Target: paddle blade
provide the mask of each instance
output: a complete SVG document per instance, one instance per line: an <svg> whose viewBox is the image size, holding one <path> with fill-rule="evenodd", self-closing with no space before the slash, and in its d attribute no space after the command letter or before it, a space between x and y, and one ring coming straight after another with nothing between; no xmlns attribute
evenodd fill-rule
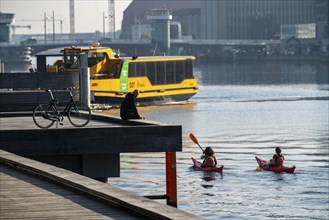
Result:
<svg viewBox="0 0 329 220"><path fill-rule="evenodd" d="M189 135L190 138L194 143L199 145L199 143L196 137L191 133Z"/></svg>
<svg viewBox="0 0 329 220"><path fill-rule="evenodd" d="M256 170L257 171L259 172L263 170L262 169L261 167L257 167Z"/></svg>

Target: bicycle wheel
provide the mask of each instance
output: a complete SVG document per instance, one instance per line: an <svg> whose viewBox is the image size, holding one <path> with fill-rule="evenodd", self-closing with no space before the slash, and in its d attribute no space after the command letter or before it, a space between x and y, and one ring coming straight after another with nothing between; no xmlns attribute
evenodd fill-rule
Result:
<svg viewBox="0 0 329 220"><path fill-rule="evenodd" d="M55 121L51 119L50 118L55 115L56 115L56 111L55 111L54 107L48 104L40 104L36 106L33 111L33 120L36 125L40 128L44 129L49 128L53 125Z"/></svg>
<svg viewBox="0 0 329 220"><path fill-rule="evenodd" d="M73 103L69 108L68 111L68 118L72 125L73 125L76 127L82 127L88 124L91 118L91 111L89 107L83 103L82 103L78 101L78 102Z"/></svg>

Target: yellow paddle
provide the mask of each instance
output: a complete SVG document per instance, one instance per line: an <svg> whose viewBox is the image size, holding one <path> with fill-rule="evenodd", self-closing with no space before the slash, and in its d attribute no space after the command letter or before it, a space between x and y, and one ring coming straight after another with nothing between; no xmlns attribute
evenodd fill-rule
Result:
<svg viewBox="0 0 329 220"><path fill-rule="evenodd" d="M192 141L199 146L202 151L203 153L204 151L202 147L201 147L199 143L197 138L191 133L190 132L189 136Z"/></svg>
<svg viewBox="0 0 329 220"><path fill-rule="evenodd" d="M257 171L259 172L263 170L262 169L261 167L257 167L256 170Z"/></svg>

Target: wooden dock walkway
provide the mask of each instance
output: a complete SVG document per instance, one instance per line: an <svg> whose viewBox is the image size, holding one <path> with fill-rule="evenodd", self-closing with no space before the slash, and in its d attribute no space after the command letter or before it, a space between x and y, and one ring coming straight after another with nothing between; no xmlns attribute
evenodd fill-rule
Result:
<svg viewBox="0 0 329 220"><path fill-rule="evenodd" d="M16 170L1 166L0 179L1 183L0 192L0 219L82 219L91 220L96 219L138 219L138 217L114 208L93 200L79 193L75 193L64 188L43 180L27 175Z"/></svg>
<svg viewBox="0 0 329 220"><path fill-rule="evenodd" d="M0 130L18 130L16 129L23 130L34 129L41 130L40 128L36 126L32 118L32 116L24 116L20 117L15 117L17 118L9 117L4 117L0 118ZM116 124L104 121L95 120L91 120L85 127L86 128L94 128L108 126L106 127L113 126L111 127L117 126L121 126L118 124ZM63 125L58 125L57 129L63 129L76 128L69 122L68 118L64 117ZM48 129L56 129L56 123L50 128Z"/></svg>
<svg viewBox="0 0 329 220"><path fill-rule="evenodd" d="M146 198L137 196L133 194L119 189L112 186L66 170L0 150L0 220L15 219L85 219L91 220L96 219L202 219L194 215L180 210L170 206L164 205Z"/></svg>

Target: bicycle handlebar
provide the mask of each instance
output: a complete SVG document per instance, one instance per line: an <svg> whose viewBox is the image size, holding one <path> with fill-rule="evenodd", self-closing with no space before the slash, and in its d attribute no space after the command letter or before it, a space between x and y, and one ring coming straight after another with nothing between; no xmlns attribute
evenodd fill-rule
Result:
<svg viewBox="0 0 329 220"><path fill-rule="evenodd" d="M50 93L52 101L53 100L55 100L53 94L54 91L57 91L53 89L49 89L45 90L45 91ZM65 87L67 88L63 88L63 90L66 90L70 92L70 96L73 97L72 90L73 92L73 87Z"/></svg>
<svg viewBox="0 0 329 220"><path fill-rule="evenodd" d="M66 87L61 90L64 90L73 91L74 87ZM49 92L53 92L58 90L52 89L47 89L44 91Z"/></svg>

